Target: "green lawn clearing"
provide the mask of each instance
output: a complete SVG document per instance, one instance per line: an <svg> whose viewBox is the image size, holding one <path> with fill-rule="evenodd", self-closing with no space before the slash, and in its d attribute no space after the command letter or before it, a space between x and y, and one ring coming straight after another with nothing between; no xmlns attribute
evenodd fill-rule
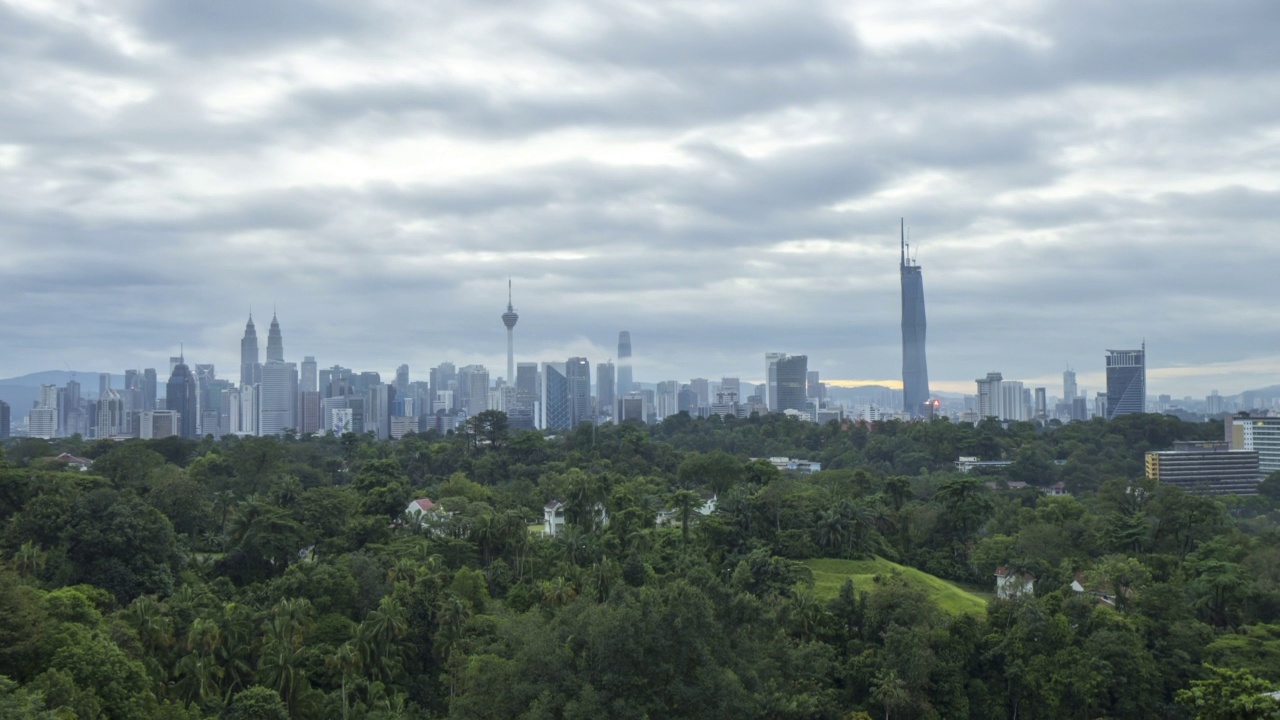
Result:
<svg viewBox="0 0 1280 720"><path fill-rule="evenodd" d="M869 592L873 587L875 575L887 576L897 571L909 585L923 589L937 606L945 612L952 614L986 614L987 598L964 589L954 584L913 568L897 564L879 557L866 560L814 559L803 561L812 570L814 578L814 593L820 599L826 600L835 597L846 578L851 578L856 589Z"/></svg>

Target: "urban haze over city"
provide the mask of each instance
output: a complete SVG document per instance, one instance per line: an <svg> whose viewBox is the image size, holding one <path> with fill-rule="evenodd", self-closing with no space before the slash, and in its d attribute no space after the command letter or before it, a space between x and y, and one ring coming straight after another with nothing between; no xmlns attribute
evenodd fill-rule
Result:
<svg viewBox="0 0 1280 720"><path fill-rule="evenodd" d="M616 402L599 403L601 365L623 368L618 333L631 334L634 374L651 419L677 407L686 384L706 413L729 377L740 380L739 404L778 411L766 355L800 356L824 384L788 410L918 414L929 397L950 417L981 412L989 372L1030 398L1006 408L1010 416L1072 417L1068 370L1090 414L1106 414L1108 350L1145 350L1143 407L1203 414L1268 406L1280 381L1280 342L1266 311L1277 225L1274 87L1277 76L1269 9L1244 6L1162 8L1155 25L1145 4L953 4L916 11L888 3L745 4L728 14L717 4L586 7L557 3L477 8L447 5L362 8L300 2L199 8L166 3L80 4L0 4L3 64L8 89L0 147L4 314L0 375L16 377L11 424L21 432L42 383L26 374L75 370L85 400L99 396L98 373L114 373L113 391L143 392L125 370L155 368L161 399L176 354L236 388L264 380L243 368L240 342L252 312L267 374L272 359L294 363L302 392L333 393L320 377L335 364L365 378L342 391L365 396L380 382L415 398L414 414L468 411L473 389L453 378L455 397L440 400L430 370L484 366L490 395L475 407L508 407L507 298L520 316L512 334L514 363L537 363L535 425L546 383L542 364L583 357L590 365L591 418L616 416ZM274 314L282 326L284 354L273 359L266 335ZM302 428L300 399L289 399L293 427ZM315 386L304 371L305 357L316 360Z"/></svg>

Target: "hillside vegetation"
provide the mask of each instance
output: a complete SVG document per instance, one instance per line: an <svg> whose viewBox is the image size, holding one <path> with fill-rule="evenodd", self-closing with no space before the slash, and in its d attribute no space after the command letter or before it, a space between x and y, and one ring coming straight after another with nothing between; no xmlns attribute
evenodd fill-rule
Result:
<svg viewBox="0 0 1280 720"><path fill-rule="evenodd" d="M813 571L815 595L822 600L830 600L836 597L845 580L852 580L855 590L869 592L886 579L896 576L901 577L908 587L922 590L937 607L947 613L954 615L965 613L977 615L985 615L988 599L956 585L916 569L898 564L877 556L866 560L825 559L811 559L804 562Z"/></svg>

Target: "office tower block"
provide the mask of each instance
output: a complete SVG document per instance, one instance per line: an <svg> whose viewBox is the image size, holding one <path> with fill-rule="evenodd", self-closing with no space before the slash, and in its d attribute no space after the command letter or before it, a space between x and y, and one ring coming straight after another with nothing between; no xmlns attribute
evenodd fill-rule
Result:
<svg viewBox="0 0 1280 720"><path fill-rule="evenodd" d="M198 397L195 377L180 355L179 362L174 366L166 387L166 400L165 409L177 412L179 417L179 435L184 438L198 439Z"/></svg>
<svg viewBox="0 0 1280 720"><path fill-rule="evenodd" d="M1170 485L1181 488L1187 493L1205 495L1221 495L1230 494L1243 497L1257 495L1257 487L1264 478L1260 465L1260 454L1256 450L1233 448L1231 441L1175 441L1173 449L1164 451L1150 451L1145 454L1146 477L1162 485Z"/></svg>
<svg viewBox="0 0 1280 720"><path fill-rule="evenodd" d="M284 362L284 353L281 329L276 315L274 313L269 328L268 340L266 352L266 362Z"/></svg>
<svg viewBox="0 0 1280 720"><path fill-rule="evenodd" d="M1107 350L1106 365L1106 377L1107 387L1106 394L1105 417L1109 420L1122 415L1145 412L1145 342L1139 350Z"/></svg>
<svg viewBox="0 0 1280 720"><path fill-rule="evenodd" d="M627 395L634 390L634 386L632 359L632 344L629 330L619 332L617 359L617 378L616 391L619 396Z"/></svg>
<svg viewBox="0 0 1280 720"><path fill-rule="evenodd" d="M1077 396L1077 388L1076 375L1074 371L1069 369L1063 372L1063 384L1064 398L1063 402L1071 405Z"/></svg>
<svg viewBox="0 0 1280 720"><path fill-rule="evenodd" d="M489 372L483 365L467 365L458 369L456 384L457 388L455 393L456 409L466 413L471 416L488 409ZM473 391L477 394L473 404L472 397Z"/></svg>
<svg viewBox="0 0 1280 720"><path fill-rule="evenodd" d="M59 390L54 384L41 385L36 405L28 412L27 421L28 435L35 438L50 439L57 436L59 428Z"/></svg>
<svg viewBox="0 0 1280 720"><path fill-rule="evenodd" d="M725 377L721 379L720 389L720 393L727 397L731 394L733 398L732 402L735 403L745 400L745 396L741 393L741 386L740 379L736 377Z"/></svg>
<svg viewBox="0 0 1280 720"><path fill-rule="evenodd" d="M698 406L709 406L711 402L711 395L710 380L703 378L692 378L689 383L690 389L696 394Z"/></svg>
<svg viewBox="0 0 1280 720"><path fill-rule="evenodd" d="M998 416L1001 420L1014 421L1022 421L1026 419L1024 392L1024 384L1019 381L1003 381L1001 387L1000 403Z"/></svg>
<svg viewBox="0 0 1280 720"><path fill-rule="evenodd" d="M143 396L143 410L154 410L156 406L158 382L157 371L153 368L145 368L142 374L141 388Z"/></svg>
<svg viewBox="0 0 1280 720"><path fill-rule="evenodd" d="M682 386L677 395L677 413L682 412L686 412L692 417L697 417L701 414L699 411L701 407L709 407L709 403L702 403L697 391L693 387L692 383Z"/></svg>
<svg viewBox="0 0 1280 720"><path fill-rule="evenodd" d="M591 401L591 378L589 362L585 358L573 357L566 362L566 376L568 384L570 411L570 428L575 427L579 424L593 420Z"/></svg>
<svg viewBox="0 0 1280 720"><path fill-rule="evenodd" d="M1087 396L1080 395L1073 399L1071 407L1071 419L1074 421L1084 421L1089 419Z"/></svg>
<svg viewBox="0 0 1280 720"><path fill-rule="evenodd" d="M613 417L617 397L616 386L616 366L611 362L605 362L597 365L596 393L598 414L604 417Z"/></svg>
<svg viewBox="0 0 1280 720"><path fill-rule="evenodd" d="M239 421L236 427L241 435L254 436L258 435L259 405L259 385L244 386L239 389Z"/></svg>
<svg viewBox="0 0 1280 720"><path fill-rule="evenodd" d="M108 390L112 390L111 377L110 373L99 373L99 388L98 397L100 398L104 396Z"/></svg>
<svg viewBox="0 0 1280 720"><path fill-rule="evenodd" d="M113 438L123 436L122 429L126 427L123 401L117 392L108 387L97 401L96 438Z"/></svg>
<svg viewBox="0 0 1280 720"><path fill-rule="evenodd" d="M629 421L645 422L645 415L644 411L645 405L643 398L638 393L632 393L618 399L615 415L618 423Z"/></svg>
<svg viewBox="0 0 1280 720"><path fill-rule="evenodd" d="M529 362L522 362L517 365L516 374L516 402L520 405L532 409L538 400L539 393L538 372L537 363Z"/></svg>
<svg viewBox="0 0 1280 720"><path fill-rule="evenodd" d="M394 385L378 384L369 389L366 398L364 420L364 432L373 432L378 439L385 440L390 438L391 422L396 395Z"/></svg>
<svg viewBox="0 0 1280 720"><path fill-rule="evenodd" d="M5 439L11 437L11 408L7 402L0 400L0 439Z"/></svg>
<svg viewBox="0 0 1280 720"><path fill-rule="evenodd" d="M1003 381L1002 374L998 372L991 372L984 378L980 378L975 381L977 386L977 415L980 420L990 417L1000 418L1002 409L1002 387Z"/></svg>
<svg viewBox="0 0 1280 720"><path fill-rule="evenodd" d="M514 309L511 300L511 282L509 279L509 297L506 312L502 314L502 320L507 332L507 367L505 379L509 383L514 383L514 375L515 371L514 358L514 349L513 332L519 318L518 314Z"/></svg>
<svg viewBox="0 0 1280 720"><path fill-rule="evenodd" d="M540 398L539 428L545 430L564 430L573 426L573 420L570 408L570 395L566 364L560 363L544 362L542 366L542 378Z"/></svg>
<svg viewBox="0 0 1280 720"><path fill-rule="evenodd" d="M124 390L140 390L140 372L135 369L127 369L125 372L125 379Z"/></svg>
<svg viewBox="0 0 1280 720"><path fill-rule="evenodd" d="M394 386L398 397L402 397L408 394L409 384L410 384L409 375L409 366L406 364L402 364L397 367L395 377Z"/></svg>
<svg viewBox="0 0 1280 720"><path fill-rule="evenodd" d="M258 387L258 434L262 436L281 435L288 429L297 429L295 410L297 406L298 384L298 375L295 363L269 360L261 366L261 381Z"/></svg>
<svg viewBox="0 0 1280 720"><path fill-rule="evenodd" d="M300 379L299 392L315 392L320 390L318 383L318 368L316 360L313 356L305 356L303 361L300 366Z"/></svg>
<svg viewBox="0 0 1280 720"><path fill-rule="evenodd" d="M776 407L770 409L776 412L791 410L806 412L807 406L806 384L807 380L807 355L781 356L774 365L774 379L776 386Z"/></svg>
<svg viewBox="0 0 1280 720"><path fill-rule="evenodd" d="M144 439L159 439L177 435L180 429L180 419L175 411L164 410L166 411L143 411L140 416L139 429L139 438Z"/></svg>
<svg viewBox="0 0 1280 720"><path fill-rule="evenodd" d="M907 254L904 221L902 226L900 271L901 279L901 320L903 351L903 393L904 411L914 418L923 417L925 404L930 398L925 346L926 340L926 320L922 268Z"/></svg>
<svg viewBox="0 0 1280 720"><path fill-rule="evenodd" d="M68 437L83 431L79 426L81 406L81 384L73 378L59 391L57 399L58 417L58 435ZM87 426L83 430L88 430Z"/></svg>
<svg viewBox="0 0 1280 720"><path fill-rule="evenodd" d="M820 375L819 371L812 370L807 372L806 381L806 397L816 400L821 400L821 390Z"/></svg>
<svg viewBox="0 0 1280 720"><path fill-rule="evenodd" d="M678 413L678 401L679 383L675 381L662 381L657 384L656 397L656 414L659 421Z"/></svg>
<svg viewBox="0 0 1280 720"><path fill-rule="evenodd" d="M1040 387L1034 390L1035 394L1034 405L1034 419L1038 421L1043 422L1047 420L1047 397L1046 388Z"/></svg>
<svg viewBox="0 0 1280 720"><path fill-rule="evenodd" d="M457 403L456 383L457 379L457 371L455 365L451 362L444 362L430 370L430 387L433 394L439 399L439 393L446 391L453 391L451 402ZM452 410L458 408L455 404L447 409Z"/></svg>
<svg viewBox="0 0 1280 720"><path fill-rule="evenodd" d="M318 433L322 429L321 416L321 399L319 391L299 391L299 425L298 429L301 434Z"/></svg>
<svg viewBox="0 0 1280 720"><path fill-rule="evenodd" d="M240 386L245 387L257 384L260 376L259 372L260 356L256 331L251 314L250 314L241 343Z"/></svg>
<svg viewBox="0 0 1280 720"><path fill-rule="evenodd" d="M351 380L352 394L362 397L366 397L370 389L381 383L380 373L373 371L364 371L353 375Z"/></svg>
<svg viewBox="0 0 1280 720"><path fill-rule="evenodd" d="M765 353L765 381L763 384L763 393L761 397L766 408L770 411L774 411L777 406L777 383L776 368L777 362L786 355L783 353Z"/></svg>

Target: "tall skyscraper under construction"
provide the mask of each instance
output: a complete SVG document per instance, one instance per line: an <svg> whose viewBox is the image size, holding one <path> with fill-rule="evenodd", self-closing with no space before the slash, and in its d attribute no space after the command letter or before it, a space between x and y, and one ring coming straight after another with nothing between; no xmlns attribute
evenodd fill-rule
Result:
<svg viewBox="0 0 1280 720"><path fill-rule="evenodd" d="M925 415L924 407L930 396L925 347L926 337L926 319L922 273L921 268L908 254L905 239L905 222L901 226L901 257L900 264L902 311L901 321L903 349L903 385L904 411L915 419Z"/></svg>

